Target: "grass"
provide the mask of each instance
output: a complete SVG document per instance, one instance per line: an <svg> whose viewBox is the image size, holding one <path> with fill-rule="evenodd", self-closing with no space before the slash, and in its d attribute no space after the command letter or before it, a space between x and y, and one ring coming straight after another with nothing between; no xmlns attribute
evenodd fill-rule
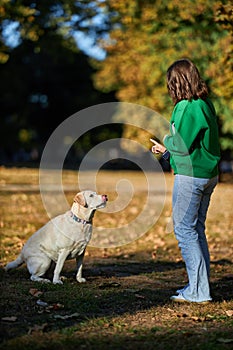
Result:
<svg viewBox="0 0 233 350"><path fill-rule="evenodd" d="M176 290L187 282L186 272L173 232L165 232L171 213L172 174L165 174L167 193L164 205L156 223L141 237L128 244L114 248L97 248L89 245L85 256L83 272L87 280L86 284L78 284L75 280L75 261L66 261L62 274L66 277L63 285L41 284L30 281L25 265L8 273L3 272L3 266L17 256L28 237L48 220L40 195L38 183L38 169L10 169L0 168L1 212L0 224L1 234L0 267L1 287L1 340L0 349L84 349L176 349L231 349L233 342L233 242L232 211L233 183L223 182L218 185L213 195L207 221L207 234L211 256L211 286L213 302L207 305L179 304L170 303L169 298ZM138 172L103 172L97 178L99 192L108 194L110 202L117 199L116 184L123 177L132 182L134 189L133 196L126 207L115 213L97 212L94 220L95 226L117 227L133 220L143 209L148 194L143 175ZM63 180L66 189L65 193L69 204L76 192L77 174L71 171L64 171ZM88 172L85 177L87 184L92 177ZM155 181L155 188L158 183L157 174L153 174Z"/></svg>

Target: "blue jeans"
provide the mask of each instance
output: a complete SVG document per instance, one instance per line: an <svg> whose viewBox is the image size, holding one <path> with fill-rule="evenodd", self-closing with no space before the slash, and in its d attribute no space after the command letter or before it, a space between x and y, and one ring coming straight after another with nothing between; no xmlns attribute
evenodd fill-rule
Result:
<svg viewBox="0 0 233 350"><path fill-rule="evenodd" d="M209 283L210 267L210 259L207 240L206 241L205 228L206 215L209 205L211 195L218 181L217 176L211 179L201 178L197 178L181 175L175 175L173 194L173 220L175 235L178 241L178 245L180 249L185 263L189 281L189 284L181 291L184 298L190 301L197 302L211 300Z"/></svg>

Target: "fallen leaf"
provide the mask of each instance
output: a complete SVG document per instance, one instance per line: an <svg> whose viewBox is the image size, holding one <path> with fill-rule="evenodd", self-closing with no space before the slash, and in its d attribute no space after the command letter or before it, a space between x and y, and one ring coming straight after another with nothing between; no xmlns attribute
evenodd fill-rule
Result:
<svg viewBox="0 0 233 350"><path fill-rule="evenodd" d="M75 314L67 315L63 315L65 316L59 315L54 315L55 320L56 319L60 319L65 320L71 318L79 317L81 315L78 313L73 313Z"/></svg>
<svg viewBox="0 0 233 350"><path fill-rule="evenodd" d="M135 297L142 299L146 299L144 298L146 297L140 294L135 294Z"/></svg>
<svg viewBox="0 0 233 350"><path fill-rule="evenodd" d="M157 254L156 251L152 252L151 255L152 259L156 259L157 258Z"/></svg>
<svg viewBox="0 0 233 350"><path fill-rule="evenodd" d="M64 305L59 303L55 303L57 304L54 304L48 307L51 309L56 310L64 308Z"/></svg>
<svg viewBox="0 0 233 350"><path fill-rule="evenodd" d="M233 317L233 310L227 310L226 312L227 316L231 317L232 315Z"/></svg>
<svg viewBox="0 0 233 350"><path fill-rule="evenodd" d="M29 293L33 296L38 297L42 295L44 293L35 288L31 288L29 291Z"/></svg>
<svg viewBox="0 0 233 350"><path fill-rule="evenodd" d="M8 317L4 317L0 319L3 321L14 322L18 319L17 318L16 316L12 316Z"/></svg>
<svg viewBox="0 0 233 350"><path fill-rule="evenodd" d="M223 338L218 338L217 341L221 343L229 343L233 342L233 338L228 338L230 339L225 338L227 339Z"/></svg>
<svg viewBox="0 0 233 350"><path fill-rule="evenodd" d="M206 320L206 319L207 318L203 317L192 316L191 319L196 322L202 322Z"/></svg>
<svg viewBox="0 0 233 350"><path fill-rule="evenodd" d="M169 308L167 308L167 311L174 313L175 311Z"/></svg>

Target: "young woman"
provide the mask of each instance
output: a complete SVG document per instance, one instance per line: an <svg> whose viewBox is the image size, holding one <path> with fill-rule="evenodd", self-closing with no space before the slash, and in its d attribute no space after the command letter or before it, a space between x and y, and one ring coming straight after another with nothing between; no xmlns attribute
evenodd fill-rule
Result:
<svg viewBox="0 0 233 350"><path fill-rule="evenodd" d="M177 295L170 297L175 302L192 302L205 303L211 301L209 282L210 268L210 257L205 232L205 223L211 195L218 181L218 163L220 159L220 151L218 137L218 129L215 110L213 105L208 96L207 86L201 78L196 66L189 59L181 59L173 63L167 70L167 83L168 91L174 103L174 108L170 123L170 135L164 136L163 145L153 140L152 153L162 153L164 158L169 159L175 175L172 201L174 230L186 267L189 283L183 288L177 291Z"/></svg>

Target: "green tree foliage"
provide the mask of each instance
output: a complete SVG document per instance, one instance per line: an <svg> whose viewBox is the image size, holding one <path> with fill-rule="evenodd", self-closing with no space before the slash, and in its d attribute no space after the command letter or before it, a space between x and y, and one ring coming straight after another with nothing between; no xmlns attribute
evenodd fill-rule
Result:
<svg viewBox="0 0 233 350"><path fill-rule="evenodd" d="M232 123L232 60L230 56L232 52L232 5L231 1L195 0L117 0L107 0L100 6L105 6L108 12L112 14L112 27L108 38L102 44L108 54L105 61L95 63L99 70L95 77L95 86L104 92L115 91L117 98L121 101L136 103L149 107L159 112L169 120L172 107L172 103L167 93L166 82L166 70L172 62L182 57L188 57L196 63L203 77L209 84L222 126L222 147L233 149L232 136L233 132ZM130 131L130 127L125 127L125 136L140 139L141 130L135 136L135 130ZM156 121L150 120L149 125L156 131Z"/></svg>
<svg viewBox="0 0 233 350"><path fill-rule="evenodd" d="M6 43L4 36L4 30L8 25L13 23L15 27L15 30L19 36L21 41L26 40L36 43L41 37L46 36L48 32L55 32L65 38L70 37L74 30L81 30L88 33L97 34L103 30L101 26L101 29L93 20L98 13L98 8L95 0L84 0L80 1L66 0L37 0L33 1L29 0L0 0L0 16L1 20L0 25L0 63L4 63L8 60L12 50ZM70 49L70 41L68 44Z"/></svg>
<svg viewBox="0 0 233 350"><path fill-rule="evenodd" d="M233 53L233 2L229 0L226 4L220 3L215 13L215 21L219 24L226 34L220 38L215 44L216 56L216 62L212 61L207 72L211 79L210 84L211 89L216 96L216 106L221 118L221 142L222 148L232 150L233 148Z"/></svg>
<svg viewBox="0 0 233 350"><path fill-rule="evenodd" d="M98 10L93 1L53 0L0 0L0 13L1 17L0 32L0 73L1 77L0 94L1 111L0 150L7 149L8 155L13 154L21 147L28 151L33 147L42 148L52 132L61 122L72 114L84 108L113 98L102 94L94 89L92 82L93 69L89 63L89 57L79 50L73 36L74 31L80 30L98 35L98 25L95 29L92 19L96 16ZM7 35L7 31L14 25L14 35ZM12 41L17 38L17 44L12 46Z"/></svg>

